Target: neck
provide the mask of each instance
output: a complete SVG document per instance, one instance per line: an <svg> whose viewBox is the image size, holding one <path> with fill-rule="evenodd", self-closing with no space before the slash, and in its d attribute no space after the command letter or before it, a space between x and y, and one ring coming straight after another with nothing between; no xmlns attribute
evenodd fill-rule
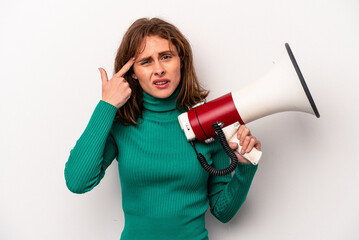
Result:
<svg viewBox="0 0 359 240"><path fill-rule="evenodd" d="M177 88L169 97L165 98L158 98L151 95L143 91L143 105L144 109L149 110L155 112L165 112L173 110L175 110L177 106L177 97L179 92L179 88Z"/></svg>

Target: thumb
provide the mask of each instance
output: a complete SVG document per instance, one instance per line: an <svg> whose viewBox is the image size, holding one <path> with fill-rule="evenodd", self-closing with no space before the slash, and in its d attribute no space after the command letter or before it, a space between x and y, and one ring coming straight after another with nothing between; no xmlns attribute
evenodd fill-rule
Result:
<svg viewBox="0 0 359 240"><path fill-rule="evenodd" d="M233 142L228 142L229 146L232 150L235 150L239 147L237 143Z"/></svg>
<svg viewBox="0 0 359 240"><path fill-rule="evenodd" d="M108 82L108 79L107 74L105 70L106 69L100 68L98 68L101 74L102 84L104 84Z"/></svg>

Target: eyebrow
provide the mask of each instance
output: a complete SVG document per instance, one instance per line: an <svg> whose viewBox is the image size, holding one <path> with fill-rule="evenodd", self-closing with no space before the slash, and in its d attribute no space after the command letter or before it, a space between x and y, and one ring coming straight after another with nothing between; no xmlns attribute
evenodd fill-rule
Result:
<svg viewBox="0 0 359 240"><path fill-rule="evenodd" d="M174 52L170 50L165 50L167 51L160 52L159 55L160 56L166 55L169 54L174 55ZM150 55L149 57L145 57L137 61L137 62L148 61L151 57Z"/></svg>

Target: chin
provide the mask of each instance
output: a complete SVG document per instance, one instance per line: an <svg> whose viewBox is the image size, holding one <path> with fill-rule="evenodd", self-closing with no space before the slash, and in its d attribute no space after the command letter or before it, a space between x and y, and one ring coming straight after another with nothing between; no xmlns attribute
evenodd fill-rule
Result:
<svg viewBox="0 0 359 240"><path fill-rule="evenodd" d="M155 97L160 98L167 98L171 96L173 92L172 90L172 92L157 93L153 96Z"/></svg>
<svg viewBox="0 0 359 240"><path fill-rule="evenodd" d="M171 90L173 89L160 90L160 91L156 89L156 90L149 94L153 96L153 97L160 98L167 98L171 96L175 90L176 89Z"/></svg>

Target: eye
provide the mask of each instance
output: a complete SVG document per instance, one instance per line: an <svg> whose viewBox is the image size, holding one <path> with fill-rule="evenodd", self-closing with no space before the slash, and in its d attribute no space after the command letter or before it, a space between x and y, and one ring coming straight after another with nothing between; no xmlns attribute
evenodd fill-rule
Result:
<svg viewBox="0 0 359 240"><path fill-rule="evenodd" d="M144 61L140 62L140 65L145 65L149 63L149 61L145 60L147 61Z"/></svg>
<svg viewBox="0 0 359 240"><path fill-rule="evenodd" d="M162 59L167 60L167 59L171 59L173 57L170 55L164 55L162 58Z"/></svg>

